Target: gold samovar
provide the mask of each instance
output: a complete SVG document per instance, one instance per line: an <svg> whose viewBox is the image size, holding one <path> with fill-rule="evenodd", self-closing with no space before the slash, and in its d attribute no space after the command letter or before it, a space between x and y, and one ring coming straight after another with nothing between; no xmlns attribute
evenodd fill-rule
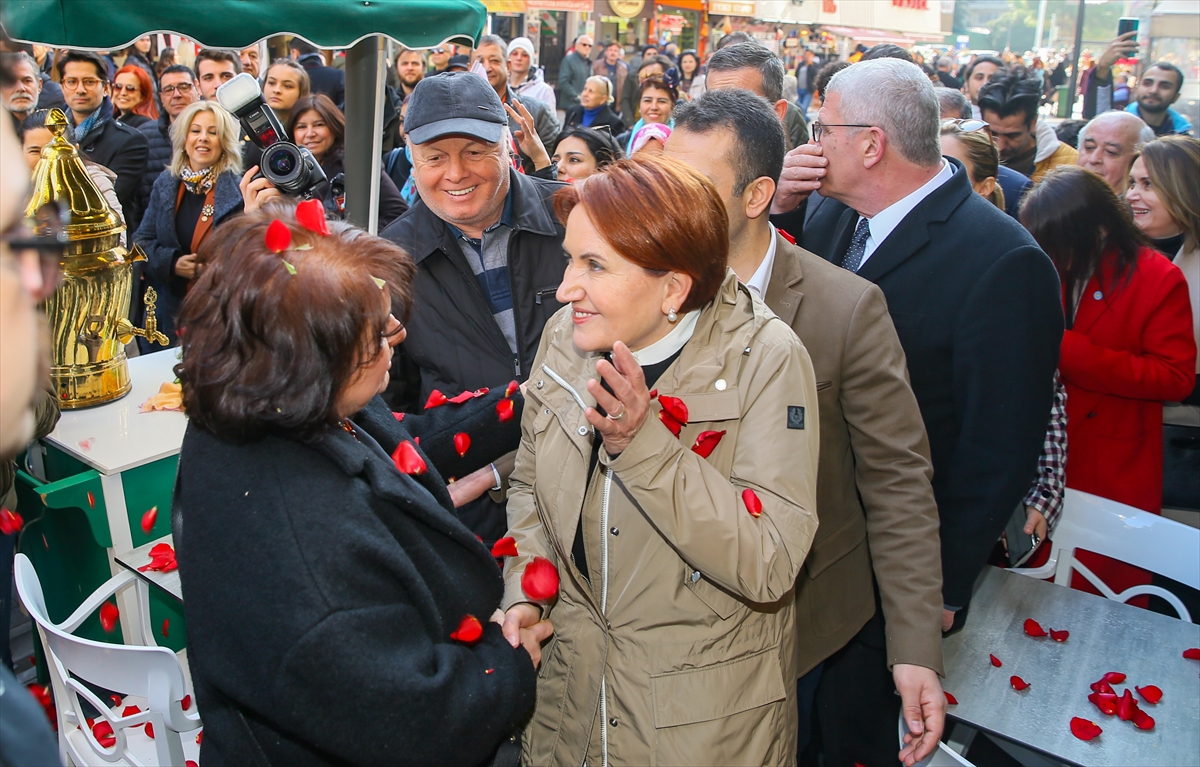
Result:
<svg viewBox="0 0 1200 767"><path fill-rule="evenodd" d="M87 173L75 147L63 137L68 122L62 110L52 109L45 124L54 136L43 150L33 176L33 194L26 211L26 217L37 220L46 205L54 205L61 211L67 240L62 262L63 279L59 288L44 304L51 327L51 377L62 409L84 408L113 401L127 394L131 387L125 348L135 335L166 346L170 341L157 330L153 289L146 290L146 329L135 328L127 318L132 292L133 262L146 260L144 254L136 244L130 251L120 244L120 235L126 228Z"/></svg>

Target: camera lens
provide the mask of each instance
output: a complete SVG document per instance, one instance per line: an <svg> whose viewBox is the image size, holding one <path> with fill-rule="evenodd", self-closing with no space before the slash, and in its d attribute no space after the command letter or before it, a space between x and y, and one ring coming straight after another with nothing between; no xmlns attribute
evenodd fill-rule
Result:
<svg viewBox="0 0 1200 767"><path fill-rule="evenodd" d="M296 156L286 148L281 147L280 149L271 153L267 161L267 166L273 174L281 177L290 175L295 169L297 160Z"/></svg>

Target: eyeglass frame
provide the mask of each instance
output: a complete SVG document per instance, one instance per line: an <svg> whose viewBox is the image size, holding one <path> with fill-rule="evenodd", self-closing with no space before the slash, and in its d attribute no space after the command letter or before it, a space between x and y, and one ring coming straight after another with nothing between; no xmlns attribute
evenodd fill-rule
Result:
<svg viewBox="0 0 1200 767"><path fill-rule="evenodd" d="M75 90L79 85L83 85L84 89L90 90L94 89L98 86L104 86L108 85L108 81L97 77L85 77L81 78L72 77L61 80L61 86L68 90Z"/></svg>
<svg viewBox="0 0 1200 767"><path fill-rule="evenodd" d="M957 133L972 133L982 131L986 133L993 148L996 148L995 139L992 132L990 124L983 120L972 118L948 118L941 120L939 127L939 133L946 130L945 129L952 125ZM978 123L977 127L967 128L963 126Z"/></svg>
<svg viewBox="0 0 1200 767"><path fill-rule="evenodd" d="M176 92L186 95L196 89L196 87L194 83L183 82L176 85L169 85L160 88L160 95L170 96Z"/></svg>
<svg viewBox="0 0 1200 767"><path fill-rule="evenodd" d="M819 121L813 121L810 125L810 131L813 141L820 143L821 134L828 128L840 127L861 128L874 128L879 126L864 124L825 124Z"/></svg>
<svg viewBox="0 0 1200 767"><path fill-rule="evenodd" d="M111 81L110 86L114 91L138 92L142 91L140 85L136 84L122 84L115 81Z"/></svg>

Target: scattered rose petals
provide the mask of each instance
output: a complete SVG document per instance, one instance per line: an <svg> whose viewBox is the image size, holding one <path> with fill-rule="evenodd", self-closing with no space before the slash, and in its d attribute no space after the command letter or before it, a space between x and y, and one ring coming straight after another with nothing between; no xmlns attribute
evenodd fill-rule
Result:
<svg viewBox="0 0 1200 767"><path fill-rule="evenodd" d="M555 565L547 559L542 557L536 557L527 565L522 575L521 582L522 590L528 598L535 602L546 602L556 597L559 589L559 574Z"/></svg>
<svg viewBox="0 0 1200 767"><path fill-rule="evenodd" d="M944 691L944 694L949 705L956 705L959 703L953 694Z"/></svg>
<svg viewBox="0 0 1200 767"><path fill-rule="evenodd" d="M692 447L691 450L703 458L708 458L726 433L723 429L722 431L705 431L698 435L696 442Z"/></svg>
<svg viewBox="0 0 1200 767"><path fill-rule="evenodd" d="M519 387L518 382L514 380L510 382L505 389L504 398L510 398L518 391Z"/></svg>
<svg viewBox="0 0 1200 767"><path fill-rule="evenodd" d="M762 505L761 501L752 489L747 488L742 491L742 500L751 516L757 518L762 514Z"/></svg>
<svg viewBox="0 0 1200 767"><path fill-rule="evenodd" d="M1134 699L1130 690L1126 689L1123 694L1117 701L1117 715L1123 721L1128 721L1132 720L1134 711L1138 708L1136 700Z"/></svg>
<svg viewBox="0 0 1200 767"><path fill-rule="evenodd" d="M1030 687L1030 684L1018 676L1014 675L1010 677L1010 683L1014 690L1022 691Z"/></svg>
<svg viewBox="0 0 1200 767"><path fill-rule="evenodd" d="M301 227L322 236L330 236L330 231L327 225L324 207L319 199L311 199L300 203L296 207L295 212L297 221Z"/></svg>
<svg viewBox="0 0 1200 767"><path fill-rule="evenodd" d="M989 657L991 665L998 668L1003 666L1002 662L995 656L989 653Z"/></svg>
<svg viewBox="0 0 1200 767"><path fill-rule="evenodd" d="M403 421L407 413L401 412L393 412L392 414L397 421Z"/></svg>
<svg viewBox="0 0 1200 767"><path fill-rule="evenodd" d="M157 506L152 507L143 514L141 520L141 528L145 534L149 534L156 522L158 513Z"/></svg>
<svg viewBox="0 0 1200 767"><path fill-rule="evenodd" d="M505 398L497 402L496 406L496 410L499 422L504 423L510 421L514 416L515 411L514 407L513 400Z"/></svg>
<svg viewBox="0 0 1200 767"><path fill-rule="evenodd" d="M1183 657L1186 659L1196 660L1200 660L1200 648L1189 648L1183 652Z"/></svg>
<svg viewBox="0 0 1200 767"><path fill-rule="evenodd" d="M1126 679L1126 674L1119 672L1106 672L1102 678L1106 682L1112 684L1122 684Z"/></svg>
<svg viewBox="0 0 1200 767"><path fill-rule="evenodd" d="M512 537L503 537L496 541L491 550L492 556L497 558L514 556L518 555L515 539Z"/></svg>
<svg viewBox="0 0 1200 767"><path fill-rule="evenodd" d="M95 508L95 498L93 492L88 491L86 495L88 504L90 508Z"/></svg>
<svg viewBox="0 0 1200 767"><path fill-rule="evenodd" d="M166 382L161 385L158 393L151 396L141 405L140 412L145 413L155 411L179 411L183 409L182 398L182 385L172 382Z"/></svg>
<svg viewBox="0 0 1200 767"><path fill-rule="evenodd" d="M1050 636L1053 641L1061 643L1066 641L1069 636L1069 630L1055 630L1050 627L1049 632Z"/></svg>
<svg viewBox="0 0 1200 767"><path fill-rule="evenodd" d="M425 409L431 409L445 404L449 400L446 396L435 388L430 394L424 406Z"/></svg>
<svg viewBox="0 0 1200 767"><path fill-rule="evenodd" d="M111 724L106 720L100 720L92 724L89 722L94 736L102 748L110 748L115 745L116 739Z"/></svg>
<svg viewBox="0 0 1200 767"><path fill-rule="evenodd" d="M683 425L688 424L689 412L687 406L681 399L667 395L661 395L658 399L663 410L667 412L673 419Z"/></svg>
<svg viewBox="0 0 1200 767"><path fill-rule="evenodd" d="M1089 741L1099 736L1104 731L1098 725L1091 721L1078 717L1073 717L1070 722L1070 728L1073 735L1079 739Z"/></svg>
<svg viewBox="0 0 1200 767"><path fill-rule="evenodd" d="M1103 714L1111 716L1116 714L1117 708L1115 700L1111 700L1107 697L1094 692L1088 696L1088 700L1094 704Z"/></svg>
<svg viewBox="0 0 1200 767"><path fill-rule="evenodd" d="M1031 618L1027 618L1024 622L1024 633L1031 637L1043 637L1048 636L1046 632L1038 622Z"/></svg>
<svg viewBox="0 0 1200 767"><path fill-rule="evenodd" d="M392 455L393 460L398 470L402 473L410 475L418 475L424 473L427 469L426 463L417 451L413 443L406 440L399 443Z"/></svg>
<svg viewBox="0 0 1200 767"><path fill-rule="evenodd" d="M126 717L134 715L141 711L140 707L133 705L129 705L124 708L121 714L122 717Z"/></svg>
<svg viewBox="0 0 1200 767"><path fill-rule="evenodd" d="M451 639L457 641L470 645L477 643L481 639L483 632L483 627L479 620L471 615L467 615L461 621L458 627L450 636Z"/></svg>
<svg viewBox="0 0 1200 767"><path fill-rule="evenodd" d="M660 410L658 416L660 420L671 432L676 438L678 438L683 426L683 424L672 418L666 410Z"/></svg>
<svg viewBox="0 0 1200 767"><path fill-rule="evenodd" d="M11 535L19 531L23 526L23 518L17 513L6 508L0 508L0 534Z"/></svg>
<svg viewBox="0 0 1200 767"><path fill-rule="evenodd" d="M146 722L145 725L144 730L147 737L153 740L155 738L153 726L151 722Z"/></svg>
<svg viewBox="0 0 1200 767"><path fill-rule="evenodd" d="M1147 703L1156 704L1162 699L1163 694L1161 689L1154 685L1148 685L1143 687L1139 686L1134 688L1138 693Z"/></svg>
<svg viewBox="0 0 1200 767"><path fill-rule="evenodd" d="M99 613L99 617L102 628L107 633L112 633L115 629L116 623L119 618L119 611L116 605L110 602L105 602L100 606Z"/></svg>
<svg viewBox="0 0 1200 767"><path fill-rule="evenodd" d="M290 230L282 221L275 219L269 225L265 234L265 243L268 250L274 253L278 254L290 248L292 241L292 235Z"/></svg>
<svg viewBox="0 0 1200 767"><path fill-rule="evenodd" d="M169 572L177 569L178 565L174 549L169 544L163 543L154 545L149 553L151 559L150 563L138 568L139 572L153 571L162 572Z"/></svg>
<svg viewBox="0 0 1200 767"><path fill-rule="evenodd" d="M1089 685L1093 692L1102 693L1115 694L1113 688L1103 679Z"/></svg>
<svg viewBox="0 0 1200 767"><path fill-rule="evenodd" d="M1136 727L1142 730L1151 730L1155 725L1155 720L1148 714L1140 709L1135 709L1133 716L1133 722Z"/></svg>
<svg viewBox="0 0 1200 767"><path fill-rule="evenodd" d="M471 439L468 434L462 432L454 434L454 443L455 449L460 457L465 457L466 452L469 450L471 443Z"/></svg>
<svg viewBox="0 0 1200 767"><path fill-rule="evenodd" d="M474 391L464 391L454 397L448 399L447 402L455 404L462 404L475 397Z"/></svg>
<svg viewBox="0 0 1200 767"><path fill-rule="evenodd" d="M190 709L192 701L191 695L187 693L181 700L181 707L184 712Z"/></svg>

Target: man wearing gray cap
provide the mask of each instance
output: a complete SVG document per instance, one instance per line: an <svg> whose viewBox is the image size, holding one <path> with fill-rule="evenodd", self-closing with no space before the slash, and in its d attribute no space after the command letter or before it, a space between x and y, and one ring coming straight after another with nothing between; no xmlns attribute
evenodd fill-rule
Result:
<svg viewBox="0 0 1200 767"><path fill-rule="evenodd" d="M421 199L381 234L405 249L417 265L408 340L398 349L421 370L421 404L435 388L450 397L466 390L503 386L515 379L523 381L529 374L545 323L561 306L554 297L565 267L562 245L564 230L553 210L553 195L563 184L517 172L512 166L509 115L530 135L533 118L521 105L507 113L494 89L479 75L464 72L428 77L419 82L410 97L404 127L413 162L412 178ZM507 524L503 507L485 497L458 510L464 521L489 544L504 534ZM496 472L496 490L507 472L499 465Z"/></svg>

